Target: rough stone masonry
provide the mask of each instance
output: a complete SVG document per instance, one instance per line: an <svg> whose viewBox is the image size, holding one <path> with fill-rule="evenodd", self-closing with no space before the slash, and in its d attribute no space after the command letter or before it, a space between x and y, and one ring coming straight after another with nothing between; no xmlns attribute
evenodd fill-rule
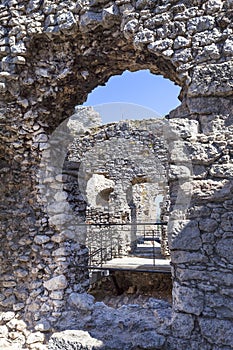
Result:
<svg viewBox="0 0 233 350"><path fill-rule="evenodd" d="M128 255L129 251L133 251L136 246L137 235L144 230L144 226L129 226L130 223L151 223L156 221L157 210L155 200L159 194L164 199L161 205L166 210L165 200L168 190L167 182L168 160L168 143L164 135L165 121L161 119L126 121L93 127L83 130L80 126L81 118L85 112L86 119L93 116L94 110L90 107L82 107L71 117L68 126L75 135L74 141L69 147L63 170L64 178L64 189L67 193L67 200L80 220L91 224L126 224L126 226L96 227L91 226L87 230L85 244L95 250L104 246L104 254ZM167 244L166 226L164 232L161 245L161 252L168 257L170 252L166 250ZM162 213L159 219L166 222L167 218ZM154 225L147 225L146 230L154 230ZM73 236L77 230L75 226ZM99 258L103 254L99 251Z"/></svg>
<svg viewBox="0 0 233 350"><path fill-rule="evenodd" d="M86 271L78 272L71 267L73 262L86 261L85 246L69 233L69 226L64 232L62 227L65 216L58 215L56 223L48 215L46 192L43 188L51 179L49 175L57 165L51 163L43 185L39 181L38 171L43 150L49 153L48 138L62 122L73 113L74 106L83 103L92 89L107 82L110 76L120 74L127 69L131 71L148 69L154 74L160 74L176 83L182 88L180 96L181 105L167 117L175 123L174 131L171 135L171 148L169 156L170 172L169 186L170 197L169 237L173 272L173 314L169 331L164 329L163 342L158 342L157 347L172 350L198 349L203 350L229 350L233 348L233 258L232 254L233 230L233 163L232 108L233 45L232 32L233 0L156 0L102 0L79 1L0 0L0 88L1 158L0 162L1 184L1 249L0 253L1 279L0 303L1 307L1 339L9 339L1 347L7 349L7 345L17 340L24 348L41 349L46 347L46 337L58 329L59 321L67 310L75 308L69 297L75 293L74 301L85 291L88 284ZM184 162L182 150L185 146L193 165L191 201L186 201L190 178L189 171L178 164ZM62 175L55 172L54 195L62 214L67 208L66 196L60 190L56 196L56 188L62 181ZM56 148L58 162L61 151L59 141ZM184 194L177 199L177 194L181 190ZM176 133L182 140L177 142Z"/></svg>

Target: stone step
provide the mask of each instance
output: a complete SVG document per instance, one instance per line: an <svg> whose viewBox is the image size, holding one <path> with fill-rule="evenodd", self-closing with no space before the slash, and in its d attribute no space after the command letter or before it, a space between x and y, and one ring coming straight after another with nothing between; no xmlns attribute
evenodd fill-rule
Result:
<svg viewBox="0 0 233 350"><path fill-rule="evenodd" d="M133 254L142 253L153 254L153 252L156 254L160 254L161 250L161 248L159 247L137 247L133 252Z"/></svg>
<svg viewBox="0 0 233 350"><path fill-rule="evenodd" d="M153 259L154 256L155 259L164 259L163 255L161 254L156 254L153 256L153 254L139 253L137 254L131 255L137 257L146 258Z"/></svg>

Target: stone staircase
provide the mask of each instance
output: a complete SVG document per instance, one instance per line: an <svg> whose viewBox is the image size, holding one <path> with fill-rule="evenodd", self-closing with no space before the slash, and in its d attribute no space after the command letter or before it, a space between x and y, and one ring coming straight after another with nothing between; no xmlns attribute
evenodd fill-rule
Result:
<svg viewBox="0 0 233 350"><path fill-rule="evenodd" d="M132 256L147 258L163 259L164 258L162 254L161 255L161 250L160 246L158 247L155 246L153 249L153 246L142 245L138 245L137 247L132 254Z"/></svg>

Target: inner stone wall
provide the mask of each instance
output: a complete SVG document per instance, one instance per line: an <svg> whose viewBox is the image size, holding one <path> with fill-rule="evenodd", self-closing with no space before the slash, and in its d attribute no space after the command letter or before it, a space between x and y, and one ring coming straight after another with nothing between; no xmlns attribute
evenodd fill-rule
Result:
<svg viewBox="0 0 233 350"><path fill-rule="evenodd" d="M53 331L64 311L71 307L68 302L70 294L84 291L86 276L70 269L71 263L86 255L85 247L66 231L61 231L62 221L54 223L48 214L45 195L41 200L42 185L38 179L38 172L42 151L46 149L48 138L60 123L73 113L74 106L85 101L87 95L93 88L106 82L110 76L129 70L149 69L153 73L163 75L181 86L181 106L169 114L169 118L176 121L175 131L171 134L170 171L170 206L169 235L173 272L173 315L170 334L167 330L163 346L169 349L229 350L233 348L232 299L232 193L233 189L232 168L232 17L233 4L231 0L157 1L142 0L134 1L50 1L2 0L0 7L1 22L0 33L0 59L1 163L1 250L0 255L1 277L1 289L0 300L1 310L15 312L1 316L7 338L10 331L9 320L16 318L28 322L22 328L27 327L33 335L19 331L18 337L32 349L34 343L43 342L46 334ZM193 164L193 180L190 200L190 177L186 169L177 165L183 158L184 144ZM55 200L64 202L63 194L59 193ZM59 173L57 172L55 188L60 180ZM183 142L178 141L174 134L179 134ZM57 143L57 160L61 152ZM183 194L177 202L177 195L181 190ZM53 172L51 163L48 173ZM176 180L182 176L184 181Z"/></svg>
<svg viewBox="0 0 233 350"><path fill-rule="evenodd" d="M164 136L164 121L157 119L138 121L126 121L93 128L76 138L70 147L63 172L69 177L65 180L74 184L68 192L68 201L70 197L76 213L80 215L79 200L81 195L87 205L80 217L86 217L86 223L91 224L101 223L122 224L141 222L156 222L156 216L149 212L155 206L154 199L158 194L166 196L168 192L167 180L168 162L168 156L167 143ZM127 225L120 235L121 227L101 228L91 226L87 231L86 242L92 242L97 249L101 247L102 236L106 241L106 248L110 243L110 228L114 238L115 245L119 240L121 248L120 255L128 255L136 243L137 230L143 227ZM111 191L108 201L103 201L103 206L98 206L97 197L103 186L111 187ZM72 132L80 128L80 122L72 120ZM144 185L144 195L139 190L138 185ZM155 227L146 225L147 230ZM77 186L81 192L77 195ZM68 171L72 165L72 172ZM143 213L147 210L148 214Z"/></svg>

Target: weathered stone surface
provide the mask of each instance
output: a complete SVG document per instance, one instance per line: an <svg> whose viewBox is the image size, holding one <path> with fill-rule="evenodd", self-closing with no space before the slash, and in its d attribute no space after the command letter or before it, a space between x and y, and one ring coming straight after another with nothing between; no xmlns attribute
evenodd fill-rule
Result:
<svg viewBox="0 0 233 350"><path fill-rule="evenodd" d="M172 239L170 242L170 246L171 250L188 250L192 251L199 250L202 244L201 241L200 231L198 227L198 223L194 221L180 221L176 220L169 222L168 232L169 230L170 235L172 235Z"/></svg>
<svg viewBox="0 0 233 350"><path fill-rule="evenodd" d="M93 310L94 306L94 297L90 295L85 293L81 294L76 293L72 293L69 297L68 302L72 308L74 307L80 310L89 311Z"/></svg>
<svg viewBox="0 0 233 350"><path fill-rule="evenodd" d="M68 350L75 349L80 350L84 349L88 350L92 350L100 348L104 345L102 342L92 337L91 337L89 333L84 331L74 331L76 330L71 331L67 330L62 332L53 334L49 342L49 347L48 345L49 350Z"/></svg>
<svg viewBox="0 0 233 350"><path fill-rule="evenodd" d="M114 183L113 181L106 178L105 176L97 174L93 174L93 175L89 181L88 181L86 190L89 203L90 206L92 206L96 207L97 205L108 206L108 201L103 198L98 200L98 197L100 197L102 191L107 190L113 191L114 189Z"/></svg>
<svg viewBox="0 0 233 350"><path fill-rule="evenodd" d="M218 242L216 246L216 250L220 257L224 258L230 262L228 263L232 263L233 261L233 250L232 252L233 237L229 237L229 238L222 239Z"/></svg>
<svg viewBox="0 0 233 350"><path fill-rule="evenodd" d="M218 222L217 221L213 219L208 219L209 218L205 219L202 219L199 223L199 227L201 231L208 232L212 232L212 233L216 230L218 226Z"/></svg>
<svg viewBox="0 0 233 350"><path fill-rule="evenodd" d="M32 333L28 336L27 340L27 344L31 344L39 342L43 342L45 337L43 333L39 332L34 332L36 333Z"/></svg>
<svg viewBox="0 0 233 350"><path fill-rule="evenodd" d="M70 327L82 330L91 330L92 338L97 339L103 343L102 348L108 350L115 349L135 350L139 348L145 349L150 348L163 349L164 347L165 339L163 335L157 333L157 329L163 328L166 333L169 334L170 330L168 322L170 318L170 306L167 302L151 298L142 306L135 304L129 304L116 308L108 307L102 302L97 302L93 305L93 309L91 314L87 311L75 309L63 314L60 329L66 329ZM85 337L84 341L79 343L85 344Z"/></svg>
<svg viewBox="0 0 233 350"><path fill-rule="evenodd" d="M204 305L204 296L203 292L196 290L195 289L182 286L177 283L175 283L175 289L173 289L173 296L174 306L175 310L189 314L200 315L203 309Z"/></svg>
<svg viewBox="0 0 233 350"><path fill-rule="evenodd" d="M214 177L225 178L233 178L233 164L224 164L222 165L213 165L210 170L210 174L214 176Z"/></svg>
<svg viewBox="0 0 233 350"><path fill-rule="evenodd" d="M175 234L170 243L174 250L187 252L193 260L189 262L186 255L179 254L174 257L180 262L174 263L173 276L179 283L174 286L177 306L181 302L180 309L197 317L190 340L189 330L179 333L174 326L176 336L167 341L169 349L229 350L232 346L232 327L229 310L224 314L224 307L214 304L208 293L220 294L225 290L230 295L233 286L232 273L232 255L228 248L232 237L231 202L233 193L232 172L232 34L232 0L161 1L141 0L134 2L119 0L112 2L102 0L65 2L60 0L49 2L4 0L0 6L0 95L1 138L0 147L1 204L1 249L0 256L1 276L0 311L15 310L17 317L24 317L32 328L43 315L49 317L54 326L66 308L69 295L75 292L84 292L88 284L87 272L73 272L72 264L87 263L86 251L83 247L85 232L78 228L69 211L70 205L76 213L85 211L85 204L80 197L75 207L59 196L58 214L51 215L56 206L49 207L56 199L56 192L64 185L61 173L68 143L61 150L66 133L61 132L54 145L54 163L39 165L42 155L48 159L51 146L47 140L59 124L74 112L74 104L82 104L88 95L96 86L105 84L110 76L120 74L127 69L132 71L147 69L154 73L163 75L182 87L180 107L170 114L171 119L179 119L177 131L170 143L168 157L170 165L192 160L195 165L192 181L192 198L177 198L177 191L188 184L187 177L179 183L175 175L184 173L175 169L173 178L169 180L168 215L184 222L174 227ZM53 299L50 295L54 288L49 281L54 276L67 276L55 286L65 288L64 299ZM205 225L195 210L189 211L189 207L202 206L208 214L200 216L216 221L219 227L212 221ZM4 348L13 345L10 339L1 341L0 347ZM7 315L0 317L2 325L15 317ZM44 165L46 174L44 183L39 174ZM62 239L43 241L58 234L62 234ZM20 345L24 338L12 331L11 337L18 337ZM188 297L179 290L184 283ZM52 189L51 194L46 190L49 182ZM188 219L193 222L185 232ZM183 138L179 144L176 138L178 134ZM200 312L207 316L200 321ZM180 120L184 119L184 129ZM186 152L182 151L185 142ZM202 300L205 306L202 311Z"/></svg>
<svg viewBox="0 0 233 350"><path fill-rule="evenodd" d="M227 62L225 63L215 64L211 64L207 66L203 67L198 67L194 69L192 82L189 88L189 92L190 96L195 96L202 95L207 96L211 95L220 96L226 96L227 94L231 95L232 93L233 82L232 79L228 79L229 73L232 77L233 67L232 62ZM213 78L216 76L218 77L218 82Z"/></svg>
<svg viewBox="0 0 233 350"><path fill-rule="evenodd" d="M174 336L182 337L186 338L190 337L192 332L194 328L194 321L191 315L185 314L174 314L172 321L172 325L173 333Z"/></svg>
<svg viewBox="0 0 233 350"><path fill-rule="evenodd" d="M44 282L44 284L45 288L52 291L55 290L65 289L67 286L67 280L65 276L64 275L60 275L60 276L53 277L53 278L49 280Z"/></svg>
<svg viewBox="0 0 233 350"><path fill-rule="evenodd" d="M226 321L215 319L215 320L204 318L200 318L200 321L199 321L202 334L207 339L213 344L221 344L232 347L233 329L233 325L232 321Z"/></svg>

